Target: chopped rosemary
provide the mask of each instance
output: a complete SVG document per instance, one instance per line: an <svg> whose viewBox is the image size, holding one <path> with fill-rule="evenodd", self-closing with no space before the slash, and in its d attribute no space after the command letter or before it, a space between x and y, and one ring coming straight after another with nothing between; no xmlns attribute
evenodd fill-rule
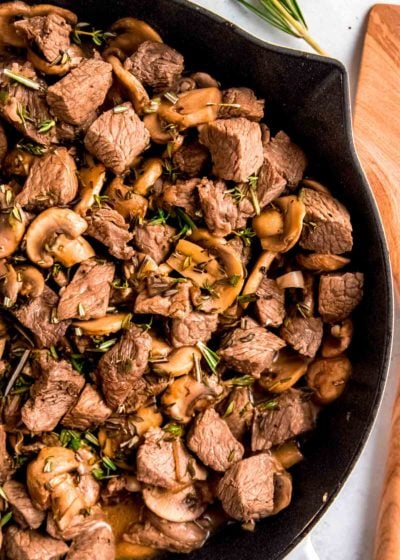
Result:
<svg viewBox="0 0 400 560"><path fill-rule="evenodd" d="M203 342L199 341L198 341L196 345L202 354L203 357L207 363L210 369L213 373L216 373L216 369L219 363L220 359L216 352L215 352L204 344Z"/></svg>
<svg viewBox="0 0 400 560"><path fill-rule="evenodd" d="M20 207L17 205L16 205L12 208L11 212L11 216L21 223L23 222L23 218L22 216Z"/></svg>
<svg viewBox="0 0 400 560"><path fill-rule="evenodd" d="M81 303L79 303L78 306L78 313L81 318L85 317L86 313L84 305Z"/></svg>
<svg viewBox="0 0 400 560"><path fill-rule="evenodd" d="M100 343L97 345L96 346L95 350L101 352L105 352L110 348L117 342L117 338L113 338Z"/></svg>
<svg viewBox="0 0 400 560"><path fill-rule="evenodd" d="M109 199L110 198L106 195L104 195L94 194L93 197L94 200L96 205L100 208L102 207L102 203L108 201Z"/></svg>
<svg viewBox="0 0 400 560"><path fill-rule="evenodd" d="M49 349L49 353L53 359L58 360L59 357L56 349L54 345L51 345Z"/></svg>
<svg viewBox="0 0 400 560"><path fill-rule="evenodd" d="M0 498L1 498L5 501L7 502L8 500L7 496L2 486L0 484Z"/></svg>
<svg viewBox="0 0 400 560"><path fill-rule="evenodd" d="M257 408L261 411L274 410L276 410L278 407L279 409L279 402L276 400L269 400L258 404Z"/></svg>
<svg viewBox="0 0 400 560"><path fill-rule="evenodd" d="M175 93L171 92L167 92L163 94L165 98L173 104L173 105L177 103L179 99L179 98Z"/></svg>
<svg viewBox="0 0 400 560"><path fill-rule="evenodd" d="M44 464L43 471L44 473L48 473L52 472L52 467L53 469L52 462L53 457L47 457Z"/></svg>
<svg viewBox="0 0 400 560"><path fill-rule="evenodd" d="M299 313L303 318L307 318L310 317L310 312L311 312L310 308L307 304L303 303L297 303L296 306L297 310Z"/></svg>
<svg viewBox="0 0 400 560"><path fill-rule="evenodd" d="M47 151L46 147L38 143L26 142L22 140L18 144L17 142L16 148L20 149L29 153L36 156L41 156Z"/></svg>
<svg viewBox="0 0 400 560"><path fill-rule="evenodd" d="M166 224L170 214L166 213L163 209L158 209L156 215L147 222L153 225L158 225L156 224L164 225Z"/></svg>
<svg viewBox="0 0 400 560"><path fill-rule="evenodd" d="M232 449L229 454L228 457L228 462L232 462L235 456L235 451L236 450Z"/></svg>
<svg viewBox="0 0 400 560"><path fill-rule="evenodd" d="M103 456L102 459L102 461L105 467L110 470L115 471L117 470L117 467L113 461L107 456Z"/></svg>
<svg viewBox="0 0 400 560"><path fill-rule="evenodd" d="M65 52L60 52L60 53L50 64L50 66L63 65L64 65L71 61L71 59L70 55L66 52L64 51Z"/></svg>
<svg viewBox="0 0 400 560"><path fill-rule="evenodd" d="M51 119L47 119L49 120L45 120L38 124L37 131L40 134L44 134L50 131L56 124L55 120Z"/></svg>
<svg viewBox="0 0 400 560"><path fill-rule="evenodd" d="M257 194L257 192L258 176L254 175L250 176L249 175L247 182L249 186L249 191L252 204L257 215L261 214L261 210Z"/></svg>
<svg viewBox="0 0 400 560"><path fill-rule="evenodd" d="M184 259L182 265L182 270L185 270L191 266L192 262L192 257L191 255L187 255Z"/></svg>
<svg viewBox="0 0 400 560"><path fill-rule="evenodd" d="M13 512L9 511L7 512L1 516L0 523L0 528L4 527L11 519L13 514L11 513Z"/></svg>
<svg viewBox="0 0 400 560"><path fill-rule="evenodd" d="M63 447L68 447L76 451L80 448L82 443L81 438L81 434L75 430L63 429L60 434L59 437L60 442Z"/></svg>
<svg viewBox="0 0 400 560"><path fill-rule="evenodd" d="M253 228L247 227L249 228L245 228L235 231L233 231L233 234L240 238L246 246L251 246L251 238L255 237L255 232L251 229Z"/></svg>
<svg viewBox="0 0 400 560"><path fill-rule="evenodd" d="M147 114L155 113L158 111L161 100L160 98L154 98L149 101L148 105L144 107L144 113Z"/></svg>
<svg viewBox="0 0 400 560"><path fill-rule="evenodd" d="M73 32L73 39L76 44L81 45L82 41L81 36L86 36L91 37L93 43L97 46L102 46L108 39L116 36L116 34L111 32L105 32L101 30L85 31L84 29L90 27L90 24L86 22L77 23Z"/></svg>
<svg viewBox="0 0 400 560"><path fill-rule="evenodd" d="M113 112L116 114L126 112L128 109L129 108L125 105L118 105L113 108Z"/></svg>
<svg viewBox="0 0 400 560"><path fill-rule="evenodd" d="M101 446L100 445L98 438L95 435L88 431L89 432L86 432L84 436L87 441L93 445L97 447Z"/></svg>
<svg viewBox="0 0 400 560"><path fill-rule="evenodd" d="M255 294L257 293L250 293L248 294L240 295L237 297L237 301L240 303L250 303L256 301L258 298L259 297Z"/></svg>
<svg viewBox="0 0 400 560"><path fill-rule="evenodd" d="M3 70L4 75L5 75L11 79L27 87L38 91L43 90L43 86L39 83L34 80L33 80L6 68L6 69Z"/></svg>
<svg viewBox="0 0 400 560"><path fill-rule="evenodd" d="M227 280L228 280L228 284L229 284L234 287L236 287L238 284L241 278L241 276L239 275L233 275L229 276Z"/></svg>
<svg viewBox="0 0 400 560"><path fill-rule="evenodd" d="M226 381L227 386L228 385L241 387L250 386L254 384L255 380L255 378L249 375L243 375L245 376L235 377L230 379Z"/></svg>
<svg viewBox="0 0 400 560"><path fill-rule="evenodd" d="M165 427L164 425L163 431L173 436L174 437L182 437L184 434L184 429L182 425L174 423L168 423Z"/></svg>
<svg viewBox="0 0 400 560"><path fill-rule="evenodd" d="M226 409L224 414L223 414L222 418L225 418L229 416L233 413L234 409L234 403L233 399L228 405Z"/></svg>

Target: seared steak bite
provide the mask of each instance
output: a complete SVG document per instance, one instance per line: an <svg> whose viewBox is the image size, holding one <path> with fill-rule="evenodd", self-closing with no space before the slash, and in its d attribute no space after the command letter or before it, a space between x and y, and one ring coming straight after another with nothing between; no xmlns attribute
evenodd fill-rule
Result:
<svg viewBox="0 0 400 560"><path fill-rule="evenodd" d="M119 406L122 405L128 396L130 390L137 378L141 377L146 369L151 348L151 337L136 326L131 326L122 336L118 342L100 359L97 370L97 375L99 379L107 405L114 410Z"/></svg>
<svg viewBox="0 0 400 560"><path fill-rule="evenodd" d="M94 238L106 246L111 255L118 259L125 260L131 259L134 256L135 250L127 244L134 238L129 231L129 227L125 222L122 216L116 211L107 207L103 207L94 210L90 215L86 216L88 227L84 234Z"/></svg>
<svg viewBox="0 0 400 560"><path fill-rule="evenodd" d="M197 462L187 451L180 439L171 438L167 432L159 428L152 428L146 432L144 441L137 451L137 479L141 482L151 485L169 489L177 488L181 485L188 483L194 480L205 480L207 477L207 471L197 463Z"/></svg>
<svg viewBox="0 0 400 560"><path fill-rule="evenodd" d="M210 150L215 174L222 179L231 180L238 182L245 181L253 174L257 173L263 162L263 149L261 139L261 131L259 125L244 118L236 118L234 119L223 119L215 121L201 127L199 136L200 142L206 146Z"/></svg>
<svg viewBox="0 0 400 560"><path fill-rule="evenodd" d="M217 495L221 501L224 509L229 516L239 521L247 522L259 519L276 513L290 502L292 485L290 476L273 457L265 453L261 453L238 462L228 470L218 484Z"/></svg>
<svg viewBox="0 0 400 560"><path fill-rule="evenodd" d="M271 365L277 352L285 346L285 342L280 338L267 330L263 327L258 326L253 322L248 320L244 328L240 327L236 328L227 334L224 338L221 348L218 353L224 363L231 368L236 370L241 373L251 375L256 378Z"/></svg>
<svg viewBox="0 0 400 560"><path fill-rule="evenodd" d="M297 389L289 389L273 400L272 405L263 410L256 406L253 423L252 432L252 452L267 450L299 435L314 429L318 411L318 407L312 403L307 394Z"/></svg>
<svg viewBox="0 0 400 560"><path fill-rule="evenodd" d="M258 298L255 303L255 308L258 318L262 325L266 326L277 327L281 325L285 316L285 294L283 289L279 288L275 280L265 277L264 277L256 292Z"/></svg>
<svg viewBox="0 0 400 560"><path fill-rule="evenodd" d="M180 319L173 319L171 326L171 340L174 347L188 346L192 346L200 341L206 343L211 337L217 328L218 324L218 315L199 312L192 312L185 317Z"/></svg>
<svg viewBox="0 0 400 560"><path fill-rule="evenodd" d="M325 253L340 254L351 251L353 243L352 234L352 227L349 214L347 210L338 200L327 194L307 188L301 190L301 197L306 209L306 213L300 244L303 248L320 253Z"/></svg>
<svg viewBox="0 0 400 560"><path fill-rule="evenodd" d="M69 204L76 196L78 189L77 169L74 160L69 153L66 148L58 148L53 151L50 151L42 157L35 159L30 169L28 177L22 190L16 197L15 201L32 212L55 206L63 206Z"/></svg>
<svg viewBox="0 0 400 560"><path fill-rule="evenodd" d="M190 217L194 218L196 217L196 213L199 209L197 186L201 179L193 178L188 180L177 180L175 184L164 182L161 195L161 201L164 208L171 211L175 206L182 208Z"/></svg>
<svg viewBox="0 0 400 560"><path fill-rule="evenodd" d="M209 157L209 153L206 147L201 145L198 141L194 141L187 144L183 144L173 155L172 158L173 166L177 168L179 172L190 177L197 177L201 176L208 161Z"/></svg>
<svg viewBox="0 0 400 560"><path fill-rule="evenodd" d="M64 335L71 321L64 321L54 322L54 318L59 300L58 296L49 288L45 286L42 295L31 299L13 312L17 319L27 328L32 332L36 345L40 348L48 348L53 345L56 345Z"/></svg>
<svg viewBox="0 0 400 560"><path fill-rule="evenodd" d="M43 350L36 357L41 372L40 376L31 387L30 392L30 397L22 408L22 420L28 429L32 432L52 431L61 419L76 402L85 383L84 377L73 370L69 362L62 360L57 361L51 357L47 351Z"/></svg>
<svg viewBox="0 0 400 560"><path fill-rule="evenodd" d="M162 393L168 386L170 381L166 376L160 377L156 375L149 374L137 379L133 384L131 390L124 403L124 411L128 414L136 411L141 407L150 403L150 402L154 402L154 398Z"/></svg>
<svg viewBox="0 0 400 560"><path fill-rule="evenodd" d="M158 295L149 296L149 290L144 290L139 293L135 301L134 308L135 313L141 314L155 314L173 318L175 320L181 319L190 313L191 309L190 298L190 282L185 282L179 283L173 282L170 288Z"/></svg>
<svg viewBox="0 0 400 560"><path fill-rule="evenodd" d="M286 181L289 187L296 187L303 177L307 164L307 159L305 154L299 146L292 142L289 136L281 130L269 143L264 145L264 158L269 161L271 165Z"/></svg>
<svg viewBox="0 0 400 560"><path fill-rule="evenodd" d="M226 423L213 408L208 408L206 411L198 415L192 425L187 441L189 449L195 453L203 463L214 470L224 472L236 462L242 458L244 451L242 444L235 439Z"/></svg>
<svg viewBox="0 0 400 560"><path fill-rule="evenodd" d="M223 406L220 411L223 417L234 437L240 441L244 436L246 432L250 428L253 416L253 405L250 399L250 392L248 387L234 387L228 398L224 401Z"/></svg>
<svg viewBox="0 0 400 560"><path fill-rule="evenodd" d="M112 412L112 411L105 403L99 392L90 384L86 384L80 395L78 400L75 404L64 417L61 422L63 426L83 431L89 429L96 427L105 422Z"/></svg>
<svg viewBox="0 0 400 560"><path fill-rule="evenodd" d="M251 89L242 87L238 87L224 90L221 105L218 112L218 118L234 118L243 117L253 121L260 121L264 115L264 100L258 99Z"/></svg>
<svg viewBox="0 0 400 560"><path fill-rule="evenodd" d="M69 547L64 541L45 536L37 531L20 529L14 525L7 528L4 539L4 551L8 560L61 560L68 551Z"/></svg>
<svg viewBox="0 0 400 560"><path fill-rule="evenodd" d="M256 191L260 206L260 208L263 208L269 204L283 193L287 183L285 178L281 175L270 161L266 158L264 161L262 166L259 171L258 176Z"/></svg>
<svg viewBox="0 0 400 560"><path fill-rule="evenodd" d="M158 264L164 261L167 257L172 249L173 240L172 239L176 232L176 229L166 224L150 224L138 225L135 231L135 245L138 250L149 256Z"/></svg>
<svg viewBox="0 0 400 560"><path fill-rule="evenodd" d="M34 42L48 62L52 62L56 61L58 57L67 51L70 45L70 35L72 28L62 16L53 13L45 16L35 16L28 19L24 19L14 22L14 26L17 30L19 34L25 35L28 40Z"/></svg>
<svg viewBox="0 0 400 560"><path fill-rule="evenodd" d="M340 321L348 317L361 301L363 296L364 275L361 273L352 273L348 272L341 274L326 274L320 276L318 310L325 322L333 322Z"/></svg>
<svg viewBox="0 0 400 560"><path fill-rule="evenodd" d="M62 293L60 300L58 304L57 316L59 320L78 318L90 319L103 317L106 313L109 302L111 283L113 279L115 270L115 265L111 263L100 263L93 259L89 259L81 264L75 274L71 281Z"/></svg>
<svg viewBox="0 0 400 560"><path fill-rule="evenodd" d="M54 115L61 120L73 125L83 125L91 116L94 112L104 101L107 93L112 83L112 69L111 65L98 58L85 59L85 60L60 80L48 88L47 93L47 101Z"/></svg>
<svg viewBox="0 0 400 560"><path fill-rule="evenodd" d="M40 527L44 520L46 515L44 511L37 509L33 504L29 496L26 486L21 482L14 480L9 480L2 486L5 493L13 515L13 519L23 528L36 529Z"/></svg>
<svg viewBox="0 0 400 560"><path fill-rule="evenodd" d="M196 522L171 522L160 518L151 512L146 510L144 515L144 519L139 523L134 523L123 537L125 541L155 548L161 548L172 552L187 553L202 547L208 535L208 531L202 527Z"/></svg>
<svg viewBox="0 0 400 560"><path fill-rule="evenodd" d="M128 170L133 163L136 157L140 155L148 146L150 137L148 132L143 123L133 109L130 103L124 103L125 111L116 112L112 109L103 113L89 128L84 139L84 143L87 150L95 156L109 169L116 174L121 174Z"/></svg>
<svg viewBox="0 0 400 560"><path fill-rule="evenodd" d="M238 212L238 208L233 199L230 195L224 181L214 181L207 179L203 179L198 186L198 190L201 208L203 216L208 228L212 234L219 237L223 237L231 233L236 227Z"/></svg>
<svg viewBox="0 0 400 560"><path fill-rule="evenodd" d="M146 86L150 86L157 92L168 90L176 84L183 71L184 65L184 60L182 55L172 48L163 43L144 41L139 47L133 55L126 59L124 66Z"/></svg>
<svg viewBox="0 0 400 560"><path fill-rule="evenodd" d="M297 351L304 356L311 358L314 358L321 344L323 333L323 324L321 318L309 317L293 316L295 317L288 317L284 323L280 331L280 336Z"/></svg>
<svg viewBox="0 0 400 560"><path fill-rule="evenodd" d="M111 527L106 521L96 521L85 530L80 532L74 539L65 560L115 560L115 541L113 532Z"/></svg>

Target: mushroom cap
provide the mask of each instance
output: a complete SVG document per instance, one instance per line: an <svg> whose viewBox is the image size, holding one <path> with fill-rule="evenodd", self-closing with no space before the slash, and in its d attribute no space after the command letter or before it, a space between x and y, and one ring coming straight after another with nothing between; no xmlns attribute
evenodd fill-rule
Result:
<svg viewBox="0 0 400 560"><path fill-rule="evenodd" d="M1 292L4 297L3 304L6 307L10 307L15 304L17 300L18 294L21 288L21 281L19 281L17 273L15 269L12 265L8 263L4 260L0 260L0 282Z"/></svg>
<svg viewBox="0 0 400 560"><path fill-rule="evenodd" d="M104 54L106 54L109 49L120 49L125 55L129 56L135 52L142 43L147 41L163 43L161 36L148 24L142 20L131 17L126 17L116 21L111 27L111 31L118 34L117 36L109 41L108 46Z"/></svg>
<svg viewBox="0 0 400 560"><path fill-rule="evenodd" d="M329 404L338 398L344 391L347 382L351 374L351 362L345 355L341 355L334 358L324 358L318 359L311 363L308 369L306 377L308 386L314 391L314 399L320 404L325 405Z"/></svg>
<svg viewBox="0 0 400 560"><path fill-rule="evenodd" d="M165 489L153 486L146 486L143 490L143 499L146 505L150 510L161 518L174 522L184 522L193 521L201 516L210 501L210 496L207 483L201 482L197 482L196 484L186 485L180 490Z"/></svg>
<svg viewBox="0 0 400 560"><path fill-rule="evenodd" d="M309 254L300 254L296 255L296 259L300 266L308 270L329 272L338 270L350 263L350 259L342 256L331 254L327 254L311 253Z"/></svg>
<svg viewBox="0 0 400 560"><path fill-rule="evenodd" d="M19 292L21 295L26 296L32 297L32 298L40 296L44 290L45 280L41 272L36 268L32 266L28 265L22 265L17 267L16 266L16 270L18 281L22 284Z"/></svg>
<svg viewBox="0 0 400 560"><path fill-rule="evenodd" d="M160 375L164 375L170 377L179 377L190 373L195 368L195 355L200 361L202 354L196 346L184 346L182 347L173 349L168 355L165 361L153 363L153 371Z"/></svg>
<svg viewBox="0 0 400 560"><path fill-rule="evenodd" d="M25 232L27 222L26 215L19 205L15 205L11 212L7 213L0 213L0 258L4 258L13 254L19 246Z"/></svg>
<svg viewBox="0 0 400 560"><path fill-rule="evenodd" d="M78 238L87 228L87 222L80 216L72 210L64 208L53 207L45 210L38 215L32 222L29 227L26 234L26 248L27 254L30 260L44 268L49 268L54 264L54 260L50 244L54 244L58 236L64 233L66 241Z"/></svg>
<svg viewBox="0 0 400 560"><path fill-rule="evenodd" d="M177 126L179 130L185 130L186 128L193 127L211 122L217 119L219 107L222 99L222 92L216 87L203 88L191 90L178 95L178 100L175 104L166 99L162 99L158 109L158 116L169 123Z"/></svg>
<svg viewBox="0 0 400 560"><path fill-rule="evenodd" d="M131 316L131 313L117 313L115 314L109 314L97 319L82 321L75 321L72 323L74 327L82 330L85 335L94 336L101 336L117 332L122 329Z"/></svg>
<svg viewBox="0 0 400 560"><path fill-rule="evenodd" d="M132 187L125 185L121 177L116 177L107 188L106 194L109 198L109 202L114 209L126 219L139 218L143 219L145 217L148 207L148 200L141 195L136 193Z"/></svg>
<svg viewBox="0 0 400 560"><path fill-rule="evenodd" d="M97 162L95 164L93 156L87 154L86 157L87 165L79 170L78 176L81 187L79 194L79 202L74 206L74 211L81 216L86 215L87 210L94 204L96 195L99 195L106 180L106 169L103 163Z"/></svg>

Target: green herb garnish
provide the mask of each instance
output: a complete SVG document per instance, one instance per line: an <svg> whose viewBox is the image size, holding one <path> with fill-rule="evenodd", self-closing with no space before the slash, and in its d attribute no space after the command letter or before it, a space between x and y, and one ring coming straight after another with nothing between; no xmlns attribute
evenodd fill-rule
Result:
<svg viewBox="0 0 400 560"><path fill-rule="evenodd" d="M15 72L8 69L4 69L2 73L11 79L31 89L37 90L38 91L43 90L43 86L39 83L34 80L33 80Z"/></svg>
<svg viewBox="0 0 400 560"><path fill-rule="evenodd" d="M105 32L101 30L96 30L88 31L87 28L90 27L90 23L84 22L79 22L75 27L72 35L73 39L76 44L81 45L82 41L81 37L86 36L91 37L93 43L97 46L102 46L108 39L116 36L116 34L111 32Z"/></svg>
<svg viewBox="0 0 400 560"><path fill-rule="evenodd" d="M173 436L178 438L183 436L184 434L184 430L183 426L180 425L175 423L168 423L165 427L164 425L163 431Z"/></svg>
<svg viewBox="0 0 400 560"><path fill-rule="evenodd" d="M220 359L216 352L215 352L208 347L202 342L198 341L196 345L202 354L203 357L207 363L212 372L215 373L218 365L220 361Z"/></svg>

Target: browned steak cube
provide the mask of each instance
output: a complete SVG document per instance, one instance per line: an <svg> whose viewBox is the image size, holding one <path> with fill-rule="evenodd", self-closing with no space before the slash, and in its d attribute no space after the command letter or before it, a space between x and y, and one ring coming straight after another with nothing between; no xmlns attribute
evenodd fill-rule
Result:
<svg viewBox="0 0 400 560"><path fill-rule="evenodd" d="M235 387L231 392L228 398L224 402L220 412L235 438L241 441L248 429L250 428L253 416L253 405L250 399L250 392L248 387Z"/></svg>
<svg viewBox="0 0 400 560"><path fill-rule="evenodd" d="M141 314L154 314L169 317L175 320L181 319L190 313L191 309L190 298L190 289L191 285L188 281L183 283L172 283L171 287L162 293L154 296L150 296L148 290L144 290L139 293L135 301L134 308L135 313Z"/></svg>
<svg viewBox="0 0 400 560"><path fill-rule="evenodd" d="M243 117L253 121L260 121L264 116L264 105L265 103L263 99L258 99L251 89L243 87L238 87L224 90L221 105L218 112L218 118L234 118Z"/></svg>
<svg viewBox="0 0 400 560"><path fill-rule="evenodd" d="M320 253L325 253L340 254L351 251L353 243L352 232L352 227L349 214L346 208L337 200L330 195L307 188L301 190L301 197L306 209L306 213L300 244L303 248Z"/></svg>
<svg viewBox="0 0 400 560"><path fill-rule="evenodd" d="M171 340L174 347L188 346L192 346L200 341L204 343L208 342L218 325L218 315L199 312L193 312L181 319L173 319L171 326Z"/></svg>
<svg viewBox="0 0 400 560"><path fill-rule="evenodd" d="M27 428L32 432L52 431L61 419L76 402L85 383L85 378L72 369L71 364L64 360L57 361L51 357L47 351L42 350L37 357L38 364L41 371L41 375L35 382L31 388L30 393L30 397L22 408L22 419Z"/></svg>
<svg viewBox="0 0 400 560"><path fill-rule="evenodd" d="M77 67L72 70L64 77L48 88L47 93L47 101L54 115L61 120L74 125L82 125L90 118L93 113L104 101L107 93L112 83L112 66L100 59L94 58L90 59L86 59Z"/></svg>
<svg viewBox="0 0 400 560"><path fill-rule="evenodd" d="M285 316L285 293L283 289L279 288L275 280L265 277L264 277L256 292L258 298L255 304L255 309L260 322L265 326L277 327L281 325Z"/></svg>
<svg viewBox="0 0 400 560"><path fill-rule="evenodd" d="M198 177L202 175L206 164L209 158L209 153L206 147L201 145L198 141L194 141L187 144L183 144L173 155L172 159L174 168L175 166L179 172L191 177Z"/></svg>
<svg viewBox="0 0 400 560"><path fill-rule="evenodd" d="M61 422L62 425L66 427L84 431L96 427L105 422L112 412L110 408L107 407L100 394L92 385L86 384L76 403L64 417Z"/></svg>
<svg viewBox="0 0 400 560"><path fill-rule="evenodd" d="M18 20L14 22L14 26L17 30L19 34L23 35L30 41L34 42L43 55L46 60L53 63L59 56L67 51L70 45L70 35L72 28L63 17L55 13L44 16L35 16L31 18Z"/></svg>
<svg viewBox="0 0 400 560"><path fill-rule="evenodd" d="M316 355L321 343L323 334L323 324L321 318L295 316L293 317L288 317L284 323L280 331L280 336L289 344L302 355L312 358Z"/></svg>
<svg viewBox="0 0 400 560"><path fill-rule="evenodd" d="M214 181L207 179L203 179L198 186L198 191L202 213L208 228L212 234L219 237L223 237L229 235L232 231L236 229L238 213L238 207L228 190L224 181Z"/></svg>
<svg viewBox="0 0 400 560"><path fill-rule="evenodd" d="M340 321L348 317L361 301L363 296L364 275L361 273L348 273L339 274L329 274L321 275L319 287L319 299L318 310L325 322L331 322Z"/></svg>
<svg viewBox="0 0 400 560"><path fill-rule="evenodd" d="M151 224L138 225L135 230L135 245L138 250L149 256L158 264L164 261L172 249L173 243L173 238L177 231L173 227L166 224Z"/></svg>
<svg viewBox="0 0 400 560"><path fill-rule="evenodd" d="M256 326L248 321L250 325L243 328L239 327L230 332L225 338L221 347L218 353L222 360L231 368L239 372L259 378L262 372L266 370L272 363L278 351L285 346L285 342L280 338L268 331L264 327Z"/></svg>
<svg viewBox="0 0 400 560"><path fill-rule="evenodd" d="M252 175L257 173L263 162L263 148L261 138L261 131L259 125L244 118L236 118L234 119L223 119L217 120L201 127L199 136L200 142L206 146L210 150L215 174L222 179L231 180L238 182L245 181Z"/></svg>
<svg viewBox="0 0 400 560"><path fill-rule="evenodd" d="M136 157L140 155L149 144L150 136L143 123L133 109L130 103L125 103L126 110L122 112L116 112L112 109L103 113L89 128L86 134L84 141L86 149L100 160L109 169L116 174L121 174L128 170L133 163Z"/></svg>
<svg viewBox="0 0 400 560"><path fill-rule="evenodd" d="M51 538L50 536L45 536L35 530L28 530L20 529L14 525L7 528L4 540L4 551L7 559L12 560L61 560L69 550L68 545L63 540Z"/></svg>
<svg viewBox="0 0 400 560"><path fill-rule="evenodd" d="M80 531L71 544L66 560L115 560L115 538L111 526L104 521L98 521L92 523L87 529Z"/></svg>
<svg viewBox="0 0 400 560"><path fill-rule="evenodd" d="M35 159L29 171L29 174L22 190L15 199L21 206L26 208L31 211L39 211L54 206L63 206L69 204L76 196L78 189L77 169L74 160L71 156L66 148L59 148L48 152L40 158Z"/></svg>
<svg viewBox="0 0 400 560"><path fill-rule="evenodd" d="M294 389L290 389L269 403L270 407L263 410L261 407L255 409L252 431L252 442L251 444L253 452L267 450L276 445L279 445L292 438L314 429L318 411L318 407L311 402L308 395L299 390Z"/></svg>
<svg viewBox="0 0 400 560"><path fill-rule="evenodd" d="M124 218L116 211L110 208L105 207L94 210L91 214L86 216L86 220L89 224L85 234L90 236L97 240L107 247L109 253L117 259L128 260L134 256L135 250L127 244L133 239L133 235L129 231L129 226L125 222Z"/></svg>
<svg viewBox="0 0 400 560"><path fill-rule="evenodd" d="M197 186L201 180L194 178L187 180L177 180L175 184L172 184L168 182L164 182L161 195L162 206L168 210L172 210L175 206L182 208L190 217L194 218L196 217L196 213L199 209Z"/></svg>
<svg viewBox="0 0 400 560"><path fill-rule="evenodd" d="M182 55L172 48L163 43L146 41L141 44L134 54L125 61L125 67L134 75L146 86L150 86L157 92L167 90L172 87L178 80L183 71L184 65L184 60Z"/></svg>
<svg viewBox="0 0 400 560"><path fill-rule="evenodd" d="M43 522L46 516L45 512L36 508L32 503L25 484L15 480L9 480L2 486L5 493L13 515L13 520L17 522L22 528L37 529Z"/></svg>
<svg viewBox="0 0 400 560"><path fill-rule="evenodd" d="M145 440L139 448L137 454L137 477L140 482L164 488L177 488L182 484L189 483L193 480L206 480L207 473L188 452L180 439L176 440L170 437L168 433L159 428L152 428L145 433Z"/></svg>
<svg viewBox="0 0 400 560"><path fill-rule="evenodd" d="M243 457L244 451L242 444L235 439L226 423L213 408L208 408L206 411L198 415L192 425L187 441L189 449L195 453L203 463L214 470L222 472L226 470Z"/></svg>
<svg viewBox="0 0 400 560"><path fill-rule="evenodd" d="M289 187L296 187L303 177L307 164L307 159L305 154L299 146L292 142L289 136L281 130L269 143L264 145L264 158L269 161L274 170L282 176L286 180Z"/></svg>

